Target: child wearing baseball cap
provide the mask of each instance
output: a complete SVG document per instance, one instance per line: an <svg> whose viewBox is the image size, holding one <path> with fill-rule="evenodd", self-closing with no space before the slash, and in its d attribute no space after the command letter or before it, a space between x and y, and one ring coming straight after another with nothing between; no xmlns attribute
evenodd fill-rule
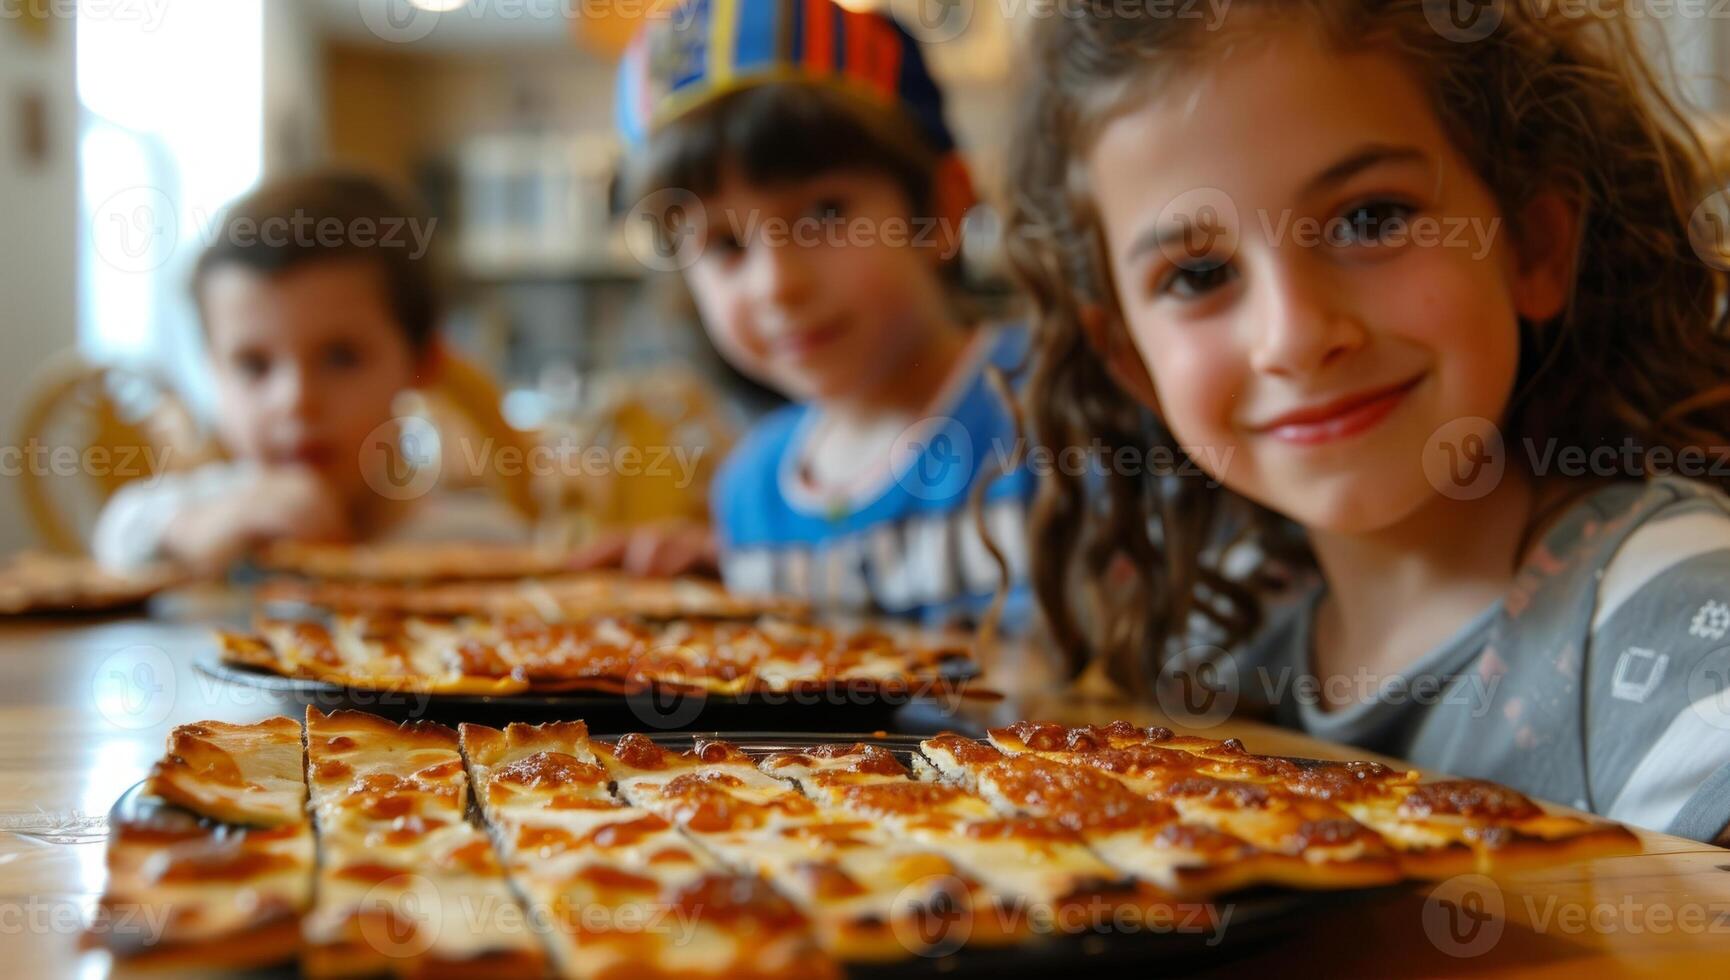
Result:
<svg viewBox="0 0 1730 980"><path fill-rule="evenodd" d="M618 97L620 127L632 149L637 215L648 213L662 254L682 270L710 339L731 364L794 402L764 419L740 443L712 485L713 532L640 533L601 550L639 572L675 572L712 557L731 588L803 595L823 607L875 612L941 625L980 619L1001 590L1010 625L1027 615L1025 525L1035 481L1013 464L1016 426L990 378L1020 365L1027 345L1023 331L977 324L961 298L958 253L961 218L975 202L971 181L943 115L943 98L913 38L887 16L846 10L827 0L695 0L644 31L624 60Z"/></svg>

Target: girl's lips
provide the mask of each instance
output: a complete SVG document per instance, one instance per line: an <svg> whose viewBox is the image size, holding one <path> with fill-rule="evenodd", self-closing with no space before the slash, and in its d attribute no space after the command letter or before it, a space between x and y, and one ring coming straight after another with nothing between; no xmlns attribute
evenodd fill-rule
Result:
<svg viewBox="0 0 1730 980"><path fill-rule="evenodd" d="M1373 428L1395 409L1421 380L1420 376L1400 384L1358 393L1315 408L1291 413L1261 427L1260 431L1282 441L1298 446L1312 446L1349 438Z"/></svg>
<svg viewBox="0 0 1730 980"><path fill-rule="evenodd" d="M821 349L840 337L843 332L843 326L837 321L813 329L786 334L776 339L775 345L778 350L793 357L805 357Z"/></svg>

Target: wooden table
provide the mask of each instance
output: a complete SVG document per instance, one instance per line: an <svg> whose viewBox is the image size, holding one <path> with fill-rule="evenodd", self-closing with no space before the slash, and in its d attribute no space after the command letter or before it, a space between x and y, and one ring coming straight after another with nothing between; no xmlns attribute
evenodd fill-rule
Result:
<svg viewBox="0 0 1730 980"><path fill-rule="evenodd" d="M104 954L78 952L79 931L102 886L103 816L120 792L144 777L172 726L206 718L245 722L284 712L282 704L202 678L190 664L209 650L207 627L183 620L124 619L109 621L0 621L0 976L27 978L105 976L110 967ZM1712 977L1730 975L1730 851L1658 834L1641 833L1645 852L1490 882L1473 878L1317 913L1303 934L1249 957L1222 958L1216 976L1543 976L1576 978L1645 975ZM1002 665L996 677L1016 688L1010 700L989 710L996 718L1035 717L1074 722L1126 718L1142 725L1161 722L1154 712L1117 701L1062 692L1030 662ZM1252 751L1326 758L1364 758L1366 754L1264 726L1232 722L1207 731L1211 737L1239 736Z"/></svg>

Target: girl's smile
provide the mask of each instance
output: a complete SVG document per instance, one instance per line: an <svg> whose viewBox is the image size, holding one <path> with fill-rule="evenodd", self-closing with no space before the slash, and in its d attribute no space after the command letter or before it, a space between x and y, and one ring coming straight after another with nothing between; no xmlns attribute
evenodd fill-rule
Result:
<svg viewBox="0 0 1730 980"><path fill-rule="evenodd" d="M1251 431L1298 446L1316 445L1347 439L1373 428L1401 405L1412 390L1425 379L1423 374L1406 381L1367 388L1290 411L1263 423L1252 425Z"/></svg>

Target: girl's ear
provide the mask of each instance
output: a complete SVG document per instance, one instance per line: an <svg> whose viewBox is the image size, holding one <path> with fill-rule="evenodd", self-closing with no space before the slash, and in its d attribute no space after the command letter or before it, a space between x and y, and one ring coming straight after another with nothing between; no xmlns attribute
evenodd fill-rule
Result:
<svg viewBox="0 0 1730 980"><path fill-rule="evenodd" d="M1548 321L1563 312L1572 293L1576 261L1580 213L1574 202L1558 191L1543 191L1532 198L1521 212L1515 248L1516 267L1514 271L1513 296L1517 312L1523 319L1536 323Z"/></svg>
<svg viewBox="0 0 1730 980"><path fill-rule="evenodd" d="M1129 337L1127 330L1102 307L1095 304L1083 304L1079 310L1079 320L1088 343L1102 360L1114 381L1127 393L1155 412L1159 412L1157 392L1139 352Z"/></svg>

